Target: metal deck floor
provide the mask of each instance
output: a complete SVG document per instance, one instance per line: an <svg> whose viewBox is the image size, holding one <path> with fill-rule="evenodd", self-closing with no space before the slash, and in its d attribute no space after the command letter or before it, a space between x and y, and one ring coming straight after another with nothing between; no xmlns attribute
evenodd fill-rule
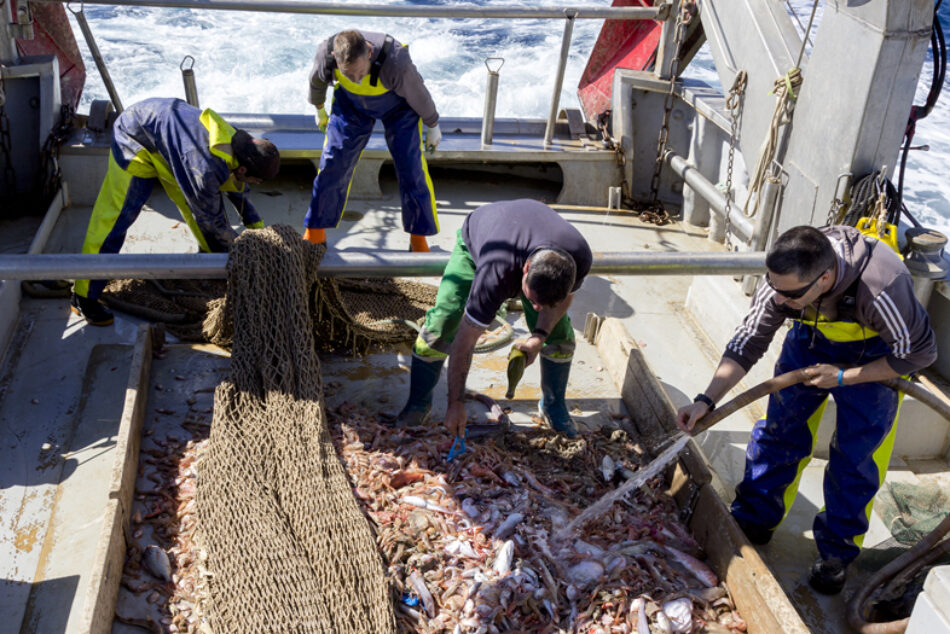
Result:
<svg viewBox="0 0 950 634"><path fill-rule="evenodd" d="M721 342L711 342L706 333L732 329L739 321L748 302L729 279L709 278L709 288L723 295L723 311L703 316L701 326L685 310L692 279L686 276L642 277L589 277L569 310L578 338L578 352L567 392L580 422L608 423L622 412L616 389L581 334L587 312L620 319L638 343L677 406L705 387L719 357ZM65 300L26 300L27 310L36 310L48 323L48 333L23 343L18 364L8 375L17 388L7 389L0 407L0 419L6 426L3 464L16 466L16 474L31 474L29 484L38 484L47 500L54 482L36 482L40 447L50 433L40 425L22 425L41 411L31 395L40 394L44 421L68 417L67 410L78 402L82 376L93 342L131 343L137 322L120 316L112 328L86 328L70 317ZM816 598L804 582L815 552L810 532L813 515L822 505L821 476L824 461L814 460L803 476L799 498L772 544L759 550L814 632L844 632L844 597ZM676 223L661 227L646 224L628 213L561 208L560 212L578 227L596 251L646 250L669 251L698 251L723 249L705 239L705 231ZM324 381L339 381L344 387L326 398L329 407L348 399L392 413L401 407L408 383L407 350L397 354L375 354L362 359L323 357ZM475 175L467 182L436 183L441 231L429 244L449 252L455 243L455 232L468 212L484 203L507 198L534 197L551 203L557 196L548 184ZM409 242L401 227L398 195L394 181L382 181L383 200L351 200L344 221L327 235L332 249L405 250ZM197 247L173 205L158 192L131 230L125 252L195 252ZM20 543L41 515L41 508L15 502L12 488L3 484L0 538L4 584L15 587L33 581L36 561L24 559ZM745 445L752 423L761 410L760 405L745 409L704 435L700 444L730 491L741 473ZM284 223L300 227L310 196L310 181L285 177L262 187L253 197L267 224ZM499 398L504 391L505 349L476 357L468 386ZM50 240L47 252L78 252L91 209L87 207L67 208ZM529 367L514 403L515 422L527 422L539 395L537 369ZM865 544L869 547L890 537L876 515ZM764 359L737 392L769 376L772 364ZM895 457L889 478L915 477L899 457ZM445 406L444 376L436 394L434 417L439 420ZM14 616L6 602L0 602L4 623ZM526 335L522 320L515 336ZM12 421L22 424L16 433L9 427Z"/></svg>

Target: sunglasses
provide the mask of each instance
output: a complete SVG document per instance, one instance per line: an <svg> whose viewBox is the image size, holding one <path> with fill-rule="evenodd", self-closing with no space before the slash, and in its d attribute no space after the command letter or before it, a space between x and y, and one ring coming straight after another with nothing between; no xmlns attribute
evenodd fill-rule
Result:
<svg viewBox="0 0 950 634"><path fill-rule="evenodd" d="M765 280L768 286L776 292L788 299L794 300L803 297L818 281L830 268L821 272L813 281L798 289L790 290L784 290L776 288L771 281L768 273L765 274Z"/></svg>

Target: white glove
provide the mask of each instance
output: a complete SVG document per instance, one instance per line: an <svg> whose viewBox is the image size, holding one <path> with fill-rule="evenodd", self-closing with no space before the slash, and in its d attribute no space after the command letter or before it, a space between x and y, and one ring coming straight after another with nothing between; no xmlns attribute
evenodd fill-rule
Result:
<svg viewBox="0 0 950 634"><path fill-rule="evenodd" d="M433 127L427 128L424 139L424 147L426 151L431 152L435 151L442 139L442 133L438 123Z"/></svg>
<svg viewBox="0 0 950 634"><path fill-rule="evenodd" d="M324 107L318 107L317 112L315 116L315 121L320 132L325 133L327 128L328 122L328 115Z"/></svg>

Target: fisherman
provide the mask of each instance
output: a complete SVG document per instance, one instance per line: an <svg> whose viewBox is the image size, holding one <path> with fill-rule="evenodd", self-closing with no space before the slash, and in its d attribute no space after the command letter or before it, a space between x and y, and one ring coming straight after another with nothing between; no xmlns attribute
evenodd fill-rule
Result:
<svg viewBox="0 0 950 634"><path fill-rule="evenodd" d="M767 271L753 299L751 310L733 335L706 390L678 412L677 424L691 430L764 354L776 331L788 319L793 320L775 367L776 375L803 368L808 380L771 395L766 418L755 423L746 455L745 473L730 511L752 543L767 544L793 502L801 474L811 457L818 427L829 393L837 405L837 420L824 480L824 509L817 514L813 528L819 555L810 572L809 585L822 594L838 594L845 583L847 566L858 556L868 526L873 499L884 478L892 450L900 398L897 392L876 381L907 375L931 364L936 359L936 340L925 309L914 296L911 276L897 254L887 246L849 226L814 227L798 226L780 235L766 257Z"/></svg>
<svg viewBox="0 0 950 634"><path fill-rule="evenodd" d="M572 438L577 432L564 401L574 347L574 333L567 310L591 265L592 253L582 234L547 205L532 199L494 202L476 209L465 219L441 281L435 306L426 313L425 324L413 346L409 399L395 421L397 426L415 426L427 423L433 394L444 360L449 356L446 428L464 439L466 416L464 404L465 384L476 341L492 322L501 305L509 298L520 297L531 336L514 345L525 353L529 365L540 352L542 396L539 406L541 415L555 430Z"/></svg>
<svg viewBox="0 0 950 634"><path fill-rule="evenodd" d="M241 215L243 224L250 229L264 227L263 222L248 198L248 183L259 183L275 176L279 168L279 152L271 142L252 138L245 130L235 129L211 109L200 110L179 99L153 98L131 105L115 121L107 173L94 206L82 249L82 253L118 253L132 224L136 219L158 181L179 210L203 252L225 252L237 234L228 221L221 193L225 193ZM105 326L114 322L113 315L98 300L108 280L76 280L70 308L92 325Z"/></svg>
<svg viewBox="0 0 950 634"><path fill-rule="evenodd" d="M401 199L403 228L410 236L410 251L429 252L426 236L437 234L439 230L434 190L422 149L433 153L442 139L438 112L421 76L410 58L408 48L387 34L349 30L339 33L318 45L310 77L309 101L317 108L316 119L320 131L326 133L319 169L313 185L312 199L305 218L305 239L318 244L326 242L325 229L337 226L344 210L354 169L378 118L383 122L386 141L396 169ZM335 80L333 98L329 116L325 108L327 85Z"/></svg>

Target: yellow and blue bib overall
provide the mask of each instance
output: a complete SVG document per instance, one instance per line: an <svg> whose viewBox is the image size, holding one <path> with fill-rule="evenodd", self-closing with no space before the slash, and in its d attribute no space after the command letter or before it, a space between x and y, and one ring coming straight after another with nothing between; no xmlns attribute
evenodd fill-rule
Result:
<svg viewBox="0 0 950 634"><path fill-rule="evenodd" d="M827 390L801 384L791 386L772 395L769 399L766 418L755 423L747 450L744 479L737 487L737 496L731 507L732 514L742 523L774 530L786 516L795 498L801 476L813 453L818 427L830 393L837 407L836 430L831 442L829 459L823 483L825 505L814 520L814 538L823 559L839 558L847 565L857 556L868 528L873 499L885 477L893 446L900 401L899 393L878 383L861 383ZM775 371L777 375L815 364L862 365L889 354L889 347L875 332L851 321L827 321L820 316L816 323L795 321L785 340Z"/></svg>
<svg viewBox="0 0 950 634"><path fill-rule="evenodd" d="M384 87L379 80L373 87L368 73L358 85L347 78L336 68L333 100L318 172L313 184L312 199L305 218L305 228L329 228L337 226L344 211L355 166L370 137L377 118L383 122L385 137L397 174L401 199L403 228L407 233L419 235L435 235L439 230L434 189L423 152L422 120L405 99Z"/></svg>
<svg viewBox="0 0 950 634"><path fill-rule="evenodd" d="M94 206L82 249L82 253L118 253L126 237L127 232L151 194L156 181L160 182L168 196L176 205L203 252L224 252L234 233L227 219L221 193L225 193L240 212L245 226L256 228L264 225L253 206L246 198L246 185L233 179L232 171L238 167L237 160L216 146L229 144L236 130L212 110L199 110L178 99L149 99L130 106L115 122L106 176ZM74 290L78 295L95 299L101 295L107 280L77 280Z"/></svg>

